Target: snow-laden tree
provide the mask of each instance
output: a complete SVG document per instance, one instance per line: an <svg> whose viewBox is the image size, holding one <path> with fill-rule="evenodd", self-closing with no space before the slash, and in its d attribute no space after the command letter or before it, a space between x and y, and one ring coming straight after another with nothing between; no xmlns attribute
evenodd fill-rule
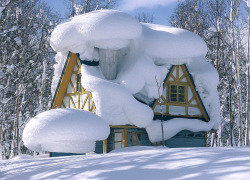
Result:
<svg viewBox="0 0 250 180"><path fill-rule="evenodd" d="M152 13L153 14L149 13L142 12L138 13L135 17L139 22L146 23L153 23L155 18L154 19L154 14Z"/></svg>
<svg viewBox="0 0 250 180"><path fill-rule="evenodd" d="M28 151L23 145L21 138L22 130L26 121L37 114L37 113L48 109L51 99L50 90L51 78L53 74L54 54L49 45L48 40L56 18L55 16L51 14L51 10L45 5L40 3L39 0L2 0L1 3L5 5L1 12L0 21L0 75L1 73L0 80L1 84L0 88L1 92L0 103L1 110L0 115L0 123L3 130L1 140L3 158L6 159L14 156L22 152Z"/></svg>
<svg viewBox="0 0 250 180"><path fill-rule="evenodd" d="M103 9L110 9L114 8L117 4L117 0L66 0L66 3L68 8L70 12L70 16L73 16L83 14L89 12L98 10Z"/></svg>

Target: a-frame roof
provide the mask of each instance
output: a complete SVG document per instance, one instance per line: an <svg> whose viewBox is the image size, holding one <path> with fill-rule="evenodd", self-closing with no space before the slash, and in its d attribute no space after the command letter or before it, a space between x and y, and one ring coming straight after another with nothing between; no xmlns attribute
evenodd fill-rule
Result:
<svg viewBox="0 0 250 180"><path fill-rule="evenodd" d="M77 64L78 67L78 63L83 64L85 64L89 66L98 66L99 64L99 62L93 61L80 60L79 54L77 54L69 52L60 78L58 83L57 88L55 92L51 106L52 109L60 107L63 103L63 100L65 96L66 93L67 95L67 90L69 83L72 84L71 79L72 74ZM86 92L84 88L83 90L84 92L89 94L90 97L91 95L91 93L87 91Z"/></svg>
<svg viewBox="0 0 250 180"><path fill-rule="evenodd" d="M183 73L182 77L178 77L180 82L180 80L185 78L186 83L189 85L190 89L193 94L193 98L189 100L189 104L190 104L192 100L196 102L198 106L205 121L210 121L210 118L203 103L201 98L199 94L196 90L194 81L191 75L188 70L187 66L184 64L185 65L180 65L177 69L177 65L172 65L164 81L163 88L166 90L164 91L166 94L167 84L171 83L170 79L172 79L174 82L173 78L174 78L172 74L173 74L174 68L176 68L178 72L180 67L183 72ZM159 106L159 99L155 99L150 105L153 110L158 104ZM163 95L161 98L161 101L165 101L165 104L168 104L166 98L165 99ZM157 114L156 112L155 114Z"/></svg>
<svg viewBox="0 0 250 180"><path fill-rule="evenodd" d="M77 54L73 53L69 53L63 69L58 85L54 95L53 100L51 105L51 109L52 109L56 108L61 107L62 101L63 101L64 95L67 89L67 86L69 83L71 76L72 73L77 60L78 59Z"/></svg>
<svg viewBox="0 0 250 180"><path fill-rule="evenodd" d="M62 72L56 91L52 102L51 109L61 107L65 93L67 92L67 88L70 81L71 76L74 69L74 67L78 60L79 60L81 64L86 64L89 66L94 66L98 65L97 62L91 61L93 62L88 61L84 61L80 59L78 54L73 53L69 53ZM205 121L209 121L210 120L209 116L201 99L199 94L195 89L195 85L192 77L188 70L186 65L181 65L181 67L183 71L183 75L182 80L185 74L185 76L186 80L190 87L198 105L200 109L202 116L205 120ZM175 67L174 64L170 69L164 81L164 86L163 84L164 89L167 88L167 82L168 84L172 74ZM158 103L159 105L158 99L155 99L151 105L150 105L153 110Z"/></svg>

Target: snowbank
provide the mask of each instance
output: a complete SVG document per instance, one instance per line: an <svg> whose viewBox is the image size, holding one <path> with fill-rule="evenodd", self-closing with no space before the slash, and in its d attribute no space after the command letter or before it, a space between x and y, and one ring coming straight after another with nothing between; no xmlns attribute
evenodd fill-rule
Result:
<svg viewBox="0 0 250 180"><path fill-rule="evenodd" d="M52 92L54 92L63 66L68 52L80 53L80 58L84 60L99 61L104 63L104 66L93 67L93 66L82 65L81 69L82 77L82 84L87 90L91 91L97 110L97 114L111 125L133 125L146 128L153 142L161 133L161 131L156 132L157 121L153 123L153 112L150 107L136 100L134 96L147 104L149 104L163 93L162 85L164 80L172 65L186 64L194 80L196 87L210 117L210 122L207 123L196 120L181 121L176 119L165 123L166 133L165 139L170 138L183 129L190 129L194 131L200 131L213 129L217 129L220 123L219 99L216 88L218 83L218 74L214 68L204 58L207 52L207 47L204 41L197 35L188 31L176 28L153 24L140 23L131 16L122 12L114 10L101 10L74 17L57 26L53 32L50 43L54 50L57 51L56 60L57 63L53 80ZM104 67L111 67L108 63L101 59L108 59L109 56L113 58L113 63L117 63L113 71L115 79L109 80L105 78L107 74ZM193 129L186 123L189 122L194 125L195 129ZM168 124L171 124L171 131L169 131ZM178 125L179 122L184 124Z"/></svg>
<svg viewBox="0 0 250 180"><path fill-rule="evenodd" d="M33 159L34 157L30 155L26 154L23 154L16 156L9 160L14 161L16 161L28 159Z"/></svg>
<svg viewBox="0 0 250 180"><path fill-rule="evenodd" d="M111 125L124 125L131 124L135 125L139 127L144 127L149 126L153 118L153 113L151 108L137 101L128 90L121 85L109 81L104 78L99 68L97 67L91 67L86 65L82 65L81 72L84 79L82 77L82 86L91 91L97 110L97 114L104 119Z"/></svg>
<svg viewBox="0 0 250 180"><path fill-rule="evenodd" d="M30 149L36 151L64 152L77 153L83 153L90 152L95 150L95 141L99 140L103 140L107 138L109 134L109 126L103 119L96 115L92 113L83 110L64 108L66 109L55 109L43 112L31 119L26 125L23 132L23 137L24 145Z"/></svg>
<svg viewBox="0 0 250 180"><path fill-rule="evenodd" d="M196 119L176 118L173 118L173 119L163 122L164 134L164 139L169 139L174 136L179 132L183 130L188 130L194 132L204 131L208 131L211 130L214 125L214 123L215 122L211 121L207 123L197 119ZM147 129L146 129L149 136L150 141L153 142L158 142L162 140L161 126L161 122L160 120L156 120L152 122L151 126L147 127Z"/></svg>
<svg viewBox="0 0 250 180"><path fill-rule="evenodd" d="M56 179L91 180L95 179L118 180L138 179L139 180L150 180L154 179L159 180L241 180L249 180L250 174L250 161L250 148L237 148L223 147L217 148L213 147L199 148L173 148L151 147L143 147L133 147L125 148L113 151L114 153L77 156L67 156L61 157L13 161L5 160L0 162L0 176L1 180L21 180L34 179L38 180L45 179Z"/></svg>

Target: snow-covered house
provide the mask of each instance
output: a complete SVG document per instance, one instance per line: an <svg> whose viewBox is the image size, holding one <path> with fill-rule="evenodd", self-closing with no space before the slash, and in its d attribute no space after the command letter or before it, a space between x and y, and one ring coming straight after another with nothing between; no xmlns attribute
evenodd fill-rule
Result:
<svg viewBox="0 0 250 180"><path fill-rule="evenodd" d="M54 30L51 37L51 45L57 53L56 57L55 74L52 86L52 92L54 96L51 109L62 108L74 108L86 110L95 113L110 125L110 135L105 141L97 141L95 151L97 153L108 152L114 149L130 146L143 145L147 146L156 145L162 140L162 128L166 145L170 147L182 147L205 146L206 132L218 128L220 121L220 113L218 93L216 88L218 83L218 74L211 64L206 61L205 57L207 50L206 44L200 37L188 31L160 25L140 23L128 14L113 10L101 10L74 17L58 25ZM160 119L164 121L162 125Z"/></svg>

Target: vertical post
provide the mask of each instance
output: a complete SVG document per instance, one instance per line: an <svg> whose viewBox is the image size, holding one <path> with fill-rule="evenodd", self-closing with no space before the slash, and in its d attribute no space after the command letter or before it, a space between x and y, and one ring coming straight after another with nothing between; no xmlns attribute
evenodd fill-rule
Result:
<svg viewBox="0 0 250 180"><path fill-rule="evenodd" d="M124 128L124 147L127 147L127 128Z"/></svg>
<svg viewBox="0 0 250 180"><path fill-rule="evenodd" d="M107 139L106 139L104 140L103 141L103 154L107 152Z"/></svg>

